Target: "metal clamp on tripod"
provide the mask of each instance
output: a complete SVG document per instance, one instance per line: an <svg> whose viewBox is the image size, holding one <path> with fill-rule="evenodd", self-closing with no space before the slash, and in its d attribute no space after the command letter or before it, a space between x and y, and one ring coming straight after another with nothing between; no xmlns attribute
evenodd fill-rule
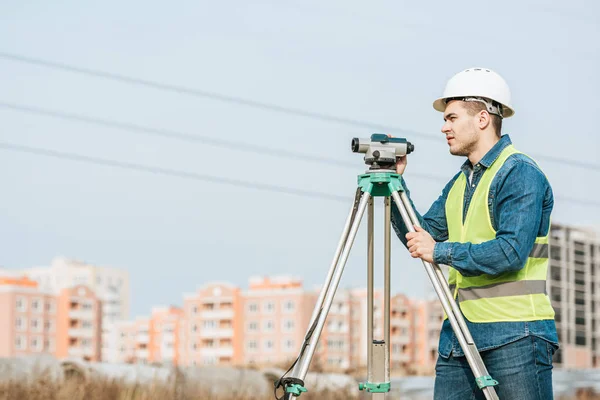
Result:
<svg viewBox="0 0 600 400"><path fill-rule="evenodd" d="M385 393L390 392L390 283L391 199L395 204L408 230L414 233L414 225L419 226L419 222L401 183L400 176L395 171L396 157L402 157L414 151L414 146L402 138L392 138L382 134L373 134L370 139L352 139L352 152L365 153L364 162L370 166L367 172L358 176L358 186L353 206L347 219L324 285L321 290L299 356L282 378L275 382L275 397L281 399L292 400L308 390L303 386L305 378L341 278L364 213L368 208L368 277L367 281L368 299L368 317L367 382L359 384L359 389L371 393L373 399L385 399ZM442 272L438 265L423 261L424 266L459 342L465 354L478 386L488 400L498 400L494 387L498 383L490 377ZM373 234L373 197L384 197L384 340L373 340L374 255ZM277 390L281 386L284 391L283 397L277 397Z"/></svg>

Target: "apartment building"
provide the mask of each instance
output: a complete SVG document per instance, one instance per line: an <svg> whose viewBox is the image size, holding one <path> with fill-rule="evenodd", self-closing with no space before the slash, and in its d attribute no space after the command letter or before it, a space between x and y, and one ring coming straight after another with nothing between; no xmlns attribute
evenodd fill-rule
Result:
<svg viewBox="0 0 600 400"><path fill-rule="evenodd" d="M149 328L148 358L150 363L172 365L176 365L180 364L180 335L183 312L181 308L172 306L168 307L153 307L149 323Z"/></svg>
<svg viewBox="0 0 600 400"><path fill-rule="evenodd" d="M412 336L411 345L413 348L413 354L411 366L412 372L420 374L433 374L438 355L439 336L444 317L444 313L441 305L438 299L434 300L417 300L412 303L413 317Z"/></svg>
<svg viewBox="0 0 600 400"><path fill-rule="evenodd" d="M351 324L351 342L350 346L351 356L351 365L355 368L363 368L367 366L368 352L368 318L368 292L365 287L360 289L351 289L350 294ZM380 289L374 289L373 296L373 340L384 340L384 316L383 312L384 306L384 292Z"/></svg>
<svg viewBox="0 0 600 400"><path fill-rule="evenodd" d="M14 357L38 354L45 354L56 355L56 338L57 304L56 297L51 293L40 290L36 282L25 277L2 271L0 278L0 327L0 357Z"/></svg>
<svg viewBox="0 0 600 400"><path fill-rule="evenodd" d="M250 278L248 290L242 293L243 305L242 322L243 342L241 363L245 364L258 365L278 365L283 366L294 361L297 357L307 329L317 296L314 292L308 292L303 288L301 279L283 276L270 278L256 277Z"/></svg>
<svg viewBox="0 0 600 400"><path fill-rule="evenodd" d="M413 306L413 302L406 296L398 294L391 298L390 329L390 340L391 344L390 355L390 366L393 372L408 372L414 362L415 350L415 345L414 341L417 336L413 334L415 319L415 310Z"/></svg>
<svg viewBox="0 0 600 400"><path fill-rule="evenodd" d="M552 224L550 239L550 270L548 282L548 291L551 301L556 313L555 317L561 348L555 355L554 362L557 367L572 368L593 368L600 367L600 238L592 231L559 224Z"/></svg>
<svg viewBox="0 0 600 400"><path fill-rule="evenodd" d="M63 289L57 294L40 288L39 283L22 275L18 272L2 270L0 274L0 324L3 328L0 332L0 357L14 357L41 354L49 354L61 359L80 359L90 361L100 361L100 356L101 334L100 335L102 305L92 290L82 284Z"/></svg>
<svg viewBox="0 0 600 400"><path fill-rule="evenodd" d="M199 288L196 293L184 295L183 320L180 336L181 340L181 365L227 365L240 364L243 357L243 320L242 316L243 300L241 296L241 289L230 284L224 283L212 283Z"/></svg>
<svg viewBox="0 0 600 400"><path fill-rule="evenodd" d="M150 342L150 318L142 316L130 321L119 321L114 324L115 333L117 346L115 363L147 364L151 364L150 352L149 348Z"/></svg>
<svg viewBox="0 0 600 400"><path fill-rule="evenodd" d="M114 362L118 360L116 349L117 349L114 323L121 320L125 320L129 318L130 297L129 276L127 271L115 268L95 265L82 261L60 257L52 259L50 266L26 268L18 271L38 283L41 289L57 294L60 290L78 285L84 285L92 290L103 304L102 327L102 360L109 362Z"/></svg>
<svg viewBox="0 0 600 400"><path fill-rule="evenodd" d="M353 335L357 326L352 323L353 309L352 294L350 290L338 290L335 296L327 317L324 328L321 335L316 353L313 359L318 365L332 370L347 370L353 366L351 357L352 351ZM308 324L301 328L302 329L308 329ZM296 353L301 349L297 346Z"/></svg>
<svg viewBox="0 0 600 400"><path fill-rule="evenodd" d="M61 358L79 358L85 361L101 361L101 336L102 304L93 291L84 285L77 285L73 287L62 289L57 298L57 315L58 313L56 336L56 357Z"/></svg>

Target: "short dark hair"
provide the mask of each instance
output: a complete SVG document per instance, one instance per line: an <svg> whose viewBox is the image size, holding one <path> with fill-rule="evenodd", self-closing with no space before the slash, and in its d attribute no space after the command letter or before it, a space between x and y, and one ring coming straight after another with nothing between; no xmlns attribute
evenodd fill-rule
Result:
<svg viewBox="0 0 600 400"><path fill-rule="evenodd" d="M477 101L463 101L462 103L467 112L471 116L473 116L480 112L480 111L487 110L487 108L485 104L481 102ZM501 137L502 122L502 118L494 114L490 114L492 125L498 137Z"/></svg>

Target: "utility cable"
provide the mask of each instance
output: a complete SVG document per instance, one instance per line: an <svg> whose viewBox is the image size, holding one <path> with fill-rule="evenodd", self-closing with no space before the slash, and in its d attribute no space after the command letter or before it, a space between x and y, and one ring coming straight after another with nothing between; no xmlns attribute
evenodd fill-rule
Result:
<svg viewBox="0 0 600 400"><path fill-rule="evenodd" d="M48 149L26 146L4 142L0 142L0 149L49 157L79 162L119 168L163 175L174 177L189 179L252 189L282 193L305 197L336 201L349 201L350 197L347 197L315 191L294 188L276 185L258 183L206 174L202 174L191 172L144 165L140 164L105 159L77 154L57 151Z"/></svg>
<svg viewBox="0 0 600 400"><path fill-rule="evenodd" d="M275 185L256 183L211 175L170 169L126 162L105 159L65 152L4 142L0 142L0 149L11 151L31 154L67 160L139 171L146 172L175 177L190 179L253 189L269 191L307 197L344 202L348 201L347 197L322 192L299 189ZM583 200L555 195L555 199L567 202L577 203L585 206L596 207L600 207L600 201Z"/></svg>
<svg viewBox="0 0 600 400"><path fill-rule="evenodd" d="M124 83L149 87L155 89L214 100L276 112L345 125L359 127L384 132L401 132L406 135L414 136L429 140L439 141L441 134L434 134L414 131L398 127L385 125L366 121L347 118L289 107L285 107L263 102L213 92L137 78L105 71L86 68L5 52L0 52L0 58L32 65L75 73L118 81ZM587 169L600 171L600 165L588 162L561 158L542 154L530 153L536 160L545 160Z"/></svg>

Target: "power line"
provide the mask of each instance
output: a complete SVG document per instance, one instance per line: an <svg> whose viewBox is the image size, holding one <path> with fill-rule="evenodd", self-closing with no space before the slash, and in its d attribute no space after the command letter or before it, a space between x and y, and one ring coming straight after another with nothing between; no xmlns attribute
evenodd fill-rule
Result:
<svg viewBox="0 0 600 400"><path fill-rule="evenodd" d="M0 107L21 112L72 121L112 128L143 134L163 137L178 140L200 143L239 151L297 160L313 162L342 167L356 167L358 163L345 161L304 153L279 148L275 148L237 141L228 140L186 133L165 129L160 129L124 122L117 121L85 115L53 110L25 105L0 101ZM448 180L438 176L420 173L415 173L413 176L436 181L445 182Z"/></svg>
<svg viewBox="0 0 600 400"><path fill-rule="evenodd" d="M3 142L0 142L0 149L49 157L73 161L138 171L146 172L180 178L189 179L252 189L282 193L327 200L350 202L352 196L347 197L320 192L293 188L276 185L257 183L205 174L169 169L126 162L105 159L47 149L26 146Z"/></svg>
<svg viewBox="0 0 600 400"><path fill-rule="evenodd" d="M241 142L237 142L169 130L152 128L130 123L116 121L84 115L52 110L12 103L0 102L0 107L22 112L40 115L96 125L139 133L159 136L171 139L201 143L240 151L292 159L314 162L343 167L355 167L358 164L325 157L304 153ZM446 183L449 179L436 175L411 172L411 176L439 182ZM562 200L589 206L595 206L600 204L592 201L556 196L556 200Z"/></svg>
<svg viewBox="0 0 600 400"><path fill-rule="evenodd" d="M402 128L336 116L294 108L281 106L223 94L153 81L99 70L91 69L10 53L0 52L0 58L4 59L43 67L77 73L89 76L103 78L130 84L148 87L155 89L199 97L276 112L329 122L387 132L399 132L429 140L439 141L441 134L435 134L413 131ZM600 165L588 162L561 158L542 154L530 153L535 159L571 165L576 167L600 171Z"/></svg>
<svg viewBox="0 0 600 400"><path fill-rule="evenodd" d="M378 130L383 131L397 131L407 133L430 140L438 140L441 135L418 132L366 121L357 120L294 108L281 106L233 96L207 91L132 77L103 71L84 68L15 54L0 52L0 58L48 68L83 74L88 76L104 78L129 84L138 85L160 90L199 97L276 112L346 125Z"/></svg>
<svg viewBox="0 0 600 400"><path fill-rule="evenodd" d="M181 178L190 179L253 189L283 193L306 197L337 201L342 201L346 202L350 199L342 196L320 192L286 187L282 186L257 183L252 183L240 180L190 172L157 167L105 159L35 147L26 146L4 142L0 142L0 149L49 157L99 165L152 173ZM568 202L577 203L585 206L596 207L600 207L600 201L583 200L555 195L555 199Z"/></svg>

